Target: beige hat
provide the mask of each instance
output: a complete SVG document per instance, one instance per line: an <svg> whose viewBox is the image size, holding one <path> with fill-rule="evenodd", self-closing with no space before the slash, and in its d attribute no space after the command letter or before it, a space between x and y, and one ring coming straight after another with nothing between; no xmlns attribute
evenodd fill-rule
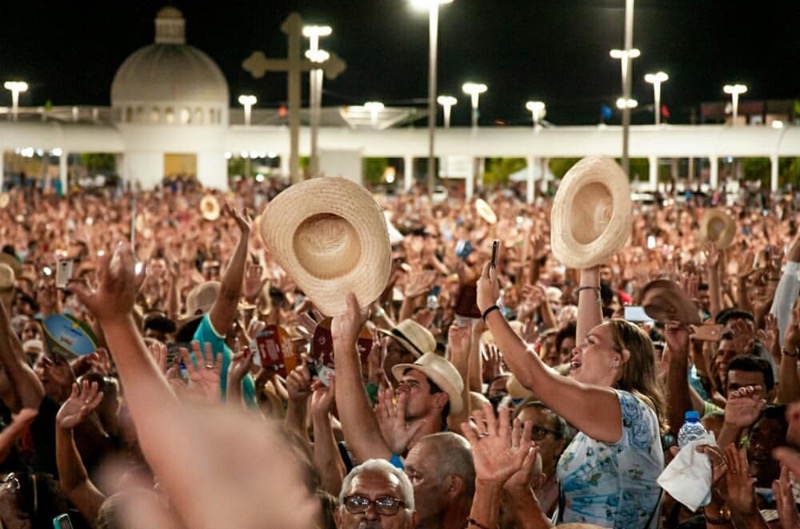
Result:
<svg viewBox="0 0 800 529"><path fill-rule="evenodd" d="M333 316L347 312L346 293L353 292L362 308L370 305L384 291L391 269L391 245L384 215L372 196L365 188L347 179L336 177L318 177L293 185L279 194L268 205L262 215L261 236L271 255L324 315Z"/></svg>
<svg viewBox="0 0 800 529"><path fill-rule="evenodd" d="M524 323L517 320L512 320L507 323L511 328L518 336L523 337L525 327ZM495 344L496 342L492 333L491 330L485 330L481 335L481 342L485 344Z"/></svg>
<svg viewBox="0 0 800 529"><path fill-rule="evenodd" d="M200 202L200 210L202 215L205 220L212 221L216 220L219 218L221 210L219 202L215 196L210 194L203 196Z"/></svg>
<svg viewBox="0 0 800 529"><path fill-rule="evenodd" d="M701 239L707 242L712 242L716 243L718 249L726 249L732 244L736 231L736 221L722 209L718 208L705 210L701 220L699 230Z"/></svg>
<svg viewBox="0 0 800 529"><path fill-rule="evenodd" d="M642 305L647 316L661 322L677 321L685 324L700 325L701 321L699 309L675 281L667 279L658 279L649 282L642 288L640 305Z"/></svg>
<svg viewBox="0 0 800 529"><path fill-rule="evenodd" d="M11 267L15 274L15 276L21 276L23 271L22 265L17 257L4 252L0 252L0 262L7 265Z"/></svg>
<svg viewBox="0 0 800 529"><path fill-rule="evenodd" d="M10 311L13 303L15 293L16 279L14 269L6 263L0 263L0 299L4 304L7 311Z"/></svg>
<svg viewBox="0 0 800 529"><path fill-rule="evenodd" d="M412 319L407 319L402 321L390 330L376 329L381 333L395 338L404 348L410 352L417 358L422 356L427 353L431 353L435 352L436 346L436 342L432 333L427 329Z"/></svg>
<svg viewBox="0 0 800 529"><path fill-rule="evenodd" d="M193 319L206 313L211 310L219 294L221 283L217 281L207 281L196 286L187 294L186 303L186 313L179 318L179 324L182 325Z"/></svg>
<svg viewBox="0 0 800 529"><path fill-rule="evenodd" d="M423 355L412 364L397 364L392 369L392 373L397 380L400 380L407 369L414 369L421 372L441 389L448 394L450 405L450 415L455 415L461 412L463 408L462 396L461 394L464 388L461 376L453 365L446 359L434 353L427 353Z"/></svg>
<svg viewBox="0 0 800 529"><path fill-rule="evenodd" d="M632 209L628 177L614 160L605 157L591 156L582 159L567 172L560 184L554 200L551 215L551 244L553 255L567 267L582 269L598 265L605 262L625 245L631 233Z"/></svg>
<svg viewBox="0 0 800 529"><path fill-rule="evenodd" d="M4 192L0 193L0 209L4 209L9 205L10 201L10 196L8 192Z"/></svg>
<svg viewBox="0 0 800 529"><path fill-rule="evenodd" d="M477 212L484 220L490 224L493 224L497 222L497 218L496 214L489 204L483 199L479 198L475 201L475 205Z"/></svg>

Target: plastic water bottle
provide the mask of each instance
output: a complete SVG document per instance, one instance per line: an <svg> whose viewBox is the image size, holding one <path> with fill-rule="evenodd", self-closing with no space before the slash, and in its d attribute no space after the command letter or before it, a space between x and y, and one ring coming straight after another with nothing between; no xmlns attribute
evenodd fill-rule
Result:
<svg viewBox="0 0 800 529"><path fill-rule="evenodd" d="M685 412L684 417L685 421L678 433L678 447L682 448L691 442L704 436L707 432L700 420L699 412L692 410Z"/></svg>

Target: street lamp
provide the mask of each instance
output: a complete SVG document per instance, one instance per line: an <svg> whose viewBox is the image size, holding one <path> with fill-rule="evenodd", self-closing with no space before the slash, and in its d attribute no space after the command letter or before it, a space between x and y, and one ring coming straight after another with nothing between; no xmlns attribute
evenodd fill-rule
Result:
<svg viewBox="0 0 800 529"><path fill-rule="evenodd" d="M381 102L374 101L364 102L363 108L369 111L371 116L371 121L373 128L377 128L377 118L380 111L384 109L385 105Z"/></svg>
<svg viewBox="0 0 800 529"><path fill-rule="evenodd" d="M319 170L318 141L318 134L321 117L321 109L323 74L321 65L330 58L330 54L319 48L319 38L329 36L333 33L331 26L307 25L302 28L303 35L309 39L309 49L305 55L311 62L321 67L312 68L309 72L309 95L311 137L310 142L310 173L312 177L318 176Z"/></svg>
<svg viewBox="0 0 800 529"><path fill-rule="evenodd" d="M478 112L479 96L487 91L487 85L480 83L467 82L462 85L462 89L464 93L471 96L471 105L472 111L471 124L473 132L477 131L478 125Z"/></svg>
<svg viewBox="0 0 800 529"><path fill-rule="evenodd" d="M540 128L540 120L544 118L546 114L546 106L544 102L538 101L528 101L525 106L532 114L532 120L534 129Z"/></svg>
<svg viewBox="0 0 800 529"><path fill-rule="evenodd" d="M613 49L609 52L612 58L619 59L621 64L623 99L628 100L632 98L632 79L630 73L632 67L631 60L640 56L640 50L633 48L634 0L625 0L624 43L624 50ZM622 126L623 130L622 145L622 168L626 175L629 174L629 146L630 124L630 108L626 105L622 111Z"/></svg>
<svg viewBox="0 0 800 529"><path fill-rule="evenodd" d="M626 110L636 108L638 105L638 101L634 99L617 98L616 103L617 109Z"/></svg>
<svg viewBox="0 0 800 529"><path fill-rule="evenodd" d="M446 95L438 96L437 101L443 108L444 116L444 129L450 129L451 113L451 107L458 103L455 97Z"/></svg>
<svg viewBox="0 0 800 529"><path fill-rule="evenodd" d="M436 110L437 72L438 22L440 5L451 3L454 0L412 0L412 5L417 8L423 8L428 9L429 15L429 68L428 91L428 119L429 141L427 172L427 179L428 195L433 196L435 180L435 132L437 111Z"/></svg>
<svg viewBox="0 0 800 529"><path fill-rule="evenodd" d="M732 126L736 126L738 114L738 109L739 95L746 93L748 89L746 85L740 84L735 84L731 85L724 85L723 89L724 93L731 95L732 101Z"/></svg>
<svg viewBox="0 0 800 529"><path fill-rule="evenodd" d="M654 74L650 73L645 75L644 78L647 83L653 84L655 113L655 124L660 126L661 110L661 84L667 81L670 77L665 72L661 71Z"/></svg>
<svg viewBox="0 0 800 529"><path fill-rule="evenodd" d="M18 81L8 81L4 83L4 88L12 92L12 111L13 121L17 121L18 117L18 109L19 93L28 91L28 85L26 82Z"/></svg>
<svg viewBox="0 0 800 529"><path fill-rule="evenodd" d="M251 109L257 102L256 96L252 95L241 95L238 97L238 101L244 108L244 120L245 126L250 126L251 122Z"/></svg>

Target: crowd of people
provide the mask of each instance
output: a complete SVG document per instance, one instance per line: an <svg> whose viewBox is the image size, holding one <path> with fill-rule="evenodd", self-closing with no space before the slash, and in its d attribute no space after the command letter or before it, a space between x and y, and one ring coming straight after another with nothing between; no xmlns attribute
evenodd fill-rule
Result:
<svg viewBox="0 0 800 529"><path fill-rule="evenodd" d="M800 376L797 363L800 350L800 241L797 198L790 194L719 205L701 193L662 197L656 204L634 204L632 232L624 247L599 265L578 269L559 262L551 248L551 197L541 196L530 205L513 189L483 190L479 202L452 197L436 204L422 191L372 197L388 223L391 265L375 299L359 299L354 292L337 292L340 311L327 314L265 242L263 226L279 222L264 209L286 190L243 182L227 194L187 182L157 189L60 196L33 189L13 189L0 198L0 528L45 528L69 518L74 528L378 528L463 529L574 527L641 528L800 528L796 501L800 501ZM707 469L688 472L681 485L697 496L688 504L660 486L657 480L671 462L687 456L675 442L689 410L697 411L716 441L690 448ZM650 318L635 311L653 281L689 313ZM67 315L95 351L77 354L49 322L52 315ZM713 208L728 225L728 236L710 237L701 224ZM271 328L278 334L279 361L271 362L262 341ZM327 262L317 274L335 282L339 263ZM68 283L58 277L64 260L73 263ZM301 244L287 231L288 248ZM492 262L494 240L501 242Z"/></svg>

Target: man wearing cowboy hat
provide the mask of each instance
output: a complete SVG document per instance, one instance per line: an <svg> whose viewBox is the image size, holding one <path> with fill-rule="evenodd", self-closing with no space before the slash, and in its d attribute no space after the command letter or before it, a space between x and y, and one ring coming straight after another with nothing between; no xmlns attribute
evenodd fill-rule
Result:
<svg viewBox="0 0 800 529"><path fill-rule="evenodd" d="M370 407L363 385L360 362L355 345L366 316L360 309L355 295L348 294L347 301L348 309L346 313L334 317L331 325L336 375L335 393L342 426L346 441L356 458L361 461L372 458L388 459L398 466L402 466L402 454L418 440L427 435L445 430L448 415L458 415L463 409L462 395L463 382L459 373L450 362L432 352L424 352L413 364L403 363L394 366L391 370L399 382L398 401L405 403L403 423L394 430L395 439L387 440L383 436L374 412Z"/></svg>

